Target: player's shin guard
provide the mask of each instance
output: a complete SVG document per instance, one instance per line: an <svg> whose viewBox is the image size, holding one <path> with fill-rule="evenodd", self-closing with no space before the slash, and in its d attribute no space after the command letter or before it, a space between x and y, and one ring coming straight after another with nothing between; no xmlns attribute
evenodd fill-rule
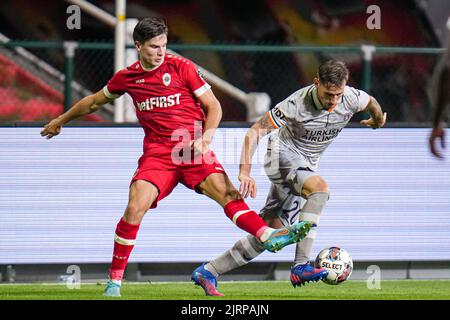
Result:
<svg viewBox="0 0 450 320"><path fill-rule="evenodd" d="M268 228L267 225L257 213L248 207L244 200L233 200L226 204L224 208L225 213L229 219L230 219L240 228L251 234L259 239L266 229Z"/></svg>
<svg viewBox="0 0 450 320"><path fill-rule="evenodd" d="M294 264L295 266L304 264L308 262L310 258L312 251L313 243L316 236L316 228L319 223L319 217L326 203L329 198L329 192L316 192L309 195L300 215L299 220L312 222L316 227L312 228L304 240L298 243L297 242Z"/></svg>
<svg viewBox="0 0 450 320"><path fill-rule="evenodd" d="M265 249L261 242L255 237L251 235L249 235L236 242L232 248L228 250L218 257L206 264L205 268L209 271L216 277L220 275L235 269L248 263L266 250Z"/></svg>
<svg viewBox="0 0 450 320"><path fill-rule="evenodd" d="M139 226L140 225L129 224L122 218L116 226L113 256L109 275L111 280L118 282L122 280L125 269L130 255L135 243Z"/></svg>

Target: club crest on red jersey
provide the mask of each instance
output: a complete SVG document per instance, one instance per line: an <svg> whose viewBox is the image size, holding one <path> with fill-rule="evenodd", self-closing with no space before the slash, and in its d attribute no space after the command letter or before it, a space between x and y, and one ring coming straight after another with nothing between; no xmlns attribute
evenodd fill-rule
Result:
<svg viewBox="0 0 450 320"><path fill-rule="evenodd" d="M171 80L171 75L169 73L165 73L162 78L164 85L167 86L170 84Z"/></svg>

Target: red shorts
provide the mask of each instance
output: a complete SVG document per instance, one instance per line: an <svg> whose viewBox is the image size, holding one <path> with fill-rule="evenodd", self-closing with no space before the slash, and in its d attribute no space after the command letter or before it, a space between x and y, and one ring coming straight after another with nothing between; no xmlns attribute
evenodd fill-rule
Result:
<svg viewBox="0 0 450 320"><path fill-rule="evenodd" d="M149 152L141 156L138 163L138 167L131 181L130 186L137 180L144 180L149 182L156 186L159 192L159 195L150 208L155 208L158 202L170 194L177 184L180 182L188 188L192 189L199 193L201 193L196 187L211 174L216 173L226 174L224 168L218 161L213 151L209 151L204 156L193 156L192 151L187 158L174 158L172 154L173 148L164 146L157 144L148 148Z"/></svg>

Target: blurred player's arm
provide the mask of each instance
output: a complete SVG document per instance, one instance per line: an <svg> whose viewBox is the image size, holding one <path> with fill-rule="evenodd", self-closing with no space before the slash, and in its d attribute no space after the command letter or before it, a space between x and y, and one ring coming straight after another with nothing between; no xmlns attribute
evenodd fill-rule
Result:
<svg viewBox="0 0 450 320"><path fill-rule="evenodd" d="M441 70L440 74L439 74L437 98L436 107L435 111L433 115L433 127L435 128L439 127L443 117L444 111L446 106L450 100L450 60Z"/></svg>
<svg viewBox="0 0 450 320"><path fill-rule="evenodd" d="M447 49L441 61L436 68L434 76L437 78L437 88L436 97L434 100L436 104L432 120L433 127L429 139L429 145L431 153L438 158L443 158L442 154L436 150L436 140L441 140L441 147L445 149L445 132L441 123L443 118L445 108L450 101L450 38L449 36Z"/></svg>
<svg viewBox="0 0 450 320"><path fill-rule="evenodd" d="M66 112L62 114L45 125L43 129L40 134L48 139L59 134L63 125L73 120L83 116L94 112L100 109L103 105L114 100L105 96L105 95L102 89L96 93L85 97L76 103Z"/></svg>
<svg viewBox="0 0 450 320"><path fill-rule="evenodd" d="M365 125L374 129L383 127L386 121L386 117L387 115L385 111L383 114L383 112L380 105L376 99L374 97L370 96L370 98L369 102L367 106L363 111L368 113L371 117L367 120L363 120L359 122L364 125Z"/></svg>
<svg viewBox="0 0 450 320"><path fill-rule="evenodd" d="M221 104L215 96L212 90L208 90L204 93L198 97L198 99L205 113L206 118L204 126L203 135L200 139L193 141L193 146L194 150L198 152L203 154L207 152L211 143L217 128L221 120L222 116L222 111Z"/></svg>
<svg viewBox="0 0 450 320"><path fill-rule="evenodd" d="M437 158L443 159L443 155L436 149L436 141L441 139L441 148L445 150L445 132L443 124L442 126L442 121L444 114L445 107L450 103L450 35L447 44L447 49L442 58L435 69L433 77L437 79L436 92L436 97L431 100L435 101L435 109L433 115L433 127L430 134L429 143L430 152Z"/></svg>
<svg viewBox="0 0 450 320"><path fill-rule="evenodd" d="M250 175L251 169L251 164L252 158L261 139L266 135L275 129L271 124L267 113L255 123L251 127L247 132L245 136L243 145L241 153L240 164L240 170L238 178L241 183L240 186L240 191L241 195L245 198L250 195L252 198L256 197L256 183Z"/></svg>
<svg viewBox="0 0 450 320"><path fill-rule="evenodd" d="M434 100L436 104L432 120L433 122L433 128L439 128L442 120L445 108L450 101L450 32L447 41L447 46L446 50L440 60L434 71L433 77L437 85L436 96ZM449 22L450 24L450 17Z"/></svg>

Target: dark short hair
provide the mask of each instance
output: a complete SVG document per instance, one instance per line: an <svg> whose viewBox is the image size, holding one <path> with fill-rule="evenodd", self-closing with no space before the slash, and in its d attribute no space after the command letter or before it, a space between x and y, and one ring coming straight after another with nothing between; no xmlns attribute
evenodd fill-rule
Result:
<svg viewBox="0 0 450 320"><path fill-rule="evenodd" d="M163 18L155 17L148 17L139 21L135 27L133 33L133 40L141 43L142 44L148 40L160 35L164 34L168 35L168 28L166 22Z"/></svg>
<svg viewBox="0 0 450 320"><path fill-rule="evenodd" d="M327 86L330 85L341 86L344 81L347 82L349 77L349 71L346 66L344 62L336 60L328 60L320 65L318 69L318 76L319 80L322 84Z"/></svg>

